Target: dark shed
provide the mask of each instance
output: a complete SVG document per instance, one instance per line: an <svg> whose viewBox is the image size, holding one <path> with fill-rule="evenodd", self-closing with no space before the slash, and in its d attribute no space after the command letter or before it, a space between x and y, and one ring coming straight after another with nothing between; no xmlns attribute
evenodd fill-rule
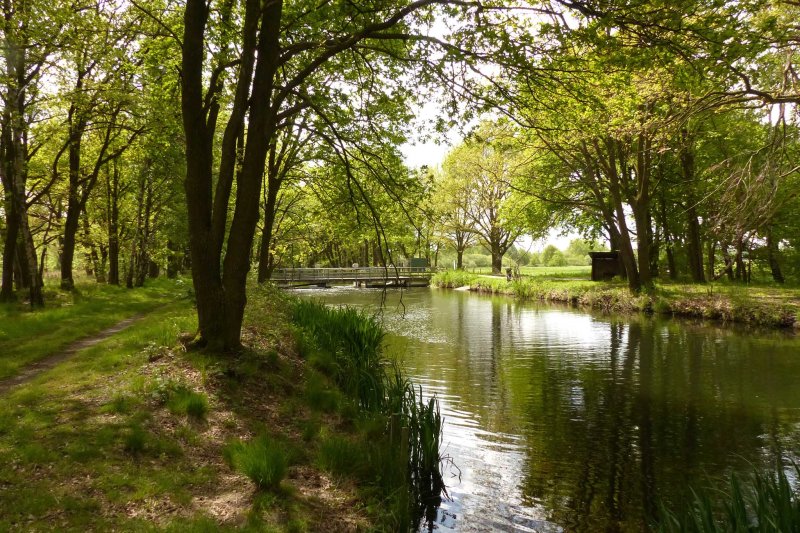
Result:
<svg viewBox="0 0 800 533"><path fill-rule="evenodd" d="M609 280L615 276L623 274L619 258L619 251L613 251L605 252L599 251L589 252L592 262L591 280L596 281Z"/></svg>

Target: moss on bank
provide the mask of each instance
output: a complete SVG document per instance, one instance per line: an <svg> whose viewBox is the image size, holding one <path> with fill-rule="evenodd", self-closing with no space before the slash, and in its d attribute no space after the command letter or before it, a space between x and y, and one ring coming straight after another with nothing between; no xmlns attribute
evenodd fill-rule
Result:
<svg viewBox="0 0 800 533"><path fill-rule="evenodd" d="M568 280L563 281L532 278L508 281L504 278L477 275L464 272L447 271L436 274L432 280L432 285L442 288L468 287L470 291L491 294L505 294L523 299L556 302L602 310L608 312L641 312L742 323L759 326L783 328L798 327L797 316L800 305L800 295L796 289L749 287L716 284L712 285L659 284L652 293L633 295L622 281L596 282L585 280Z"/></svg>

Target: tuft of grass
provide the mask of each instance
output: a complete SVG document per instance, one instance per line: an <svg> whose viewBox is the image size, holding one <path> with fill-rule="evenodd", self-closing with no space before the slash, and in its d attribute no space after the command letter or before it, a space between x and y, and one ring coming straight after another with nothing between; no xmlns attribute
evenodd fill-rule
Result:
<svg viewBox="0 0 800 533"><path fill-rule="evenodd" d="M148 439L148 435L145 429L137 424L133 424L125 434L123 438L123 448L125 452L133 456L138 457L144 453Z"/></svg>
<svg viewBox="0 0 800 533"><path fill-rule="evenodd" d="M309 375L306 381L305 396L306 403L313 409L325 412L334 412L339 407L340 400L338 392L330 387L322 376L312 371Z"/></svg>
<svg viewBox="0 0 800 533"><path fill-rule="evenodd" d="M208 412L209 408L208 400L205 394L195 392L184 386L178 386L172 393L167 401L167 405L171 412L184 415L196 420L204 420Z"/></svg>
<svg viewBox="0 0 800 533"><path fill-rule="evenodd" d="M130 414L136 406L140 403L137 398L129 395L119 393L114 396L111 401L102 408L101 411L116 414Z"/></svg>
<svg viewBox="0 0 800 533"><path fill-rule="evenodd" d="M225 455L229 462L235 469L248 477L260 490L276 490L288 471L288 458L284 447L273 439L265 435L261 435L248 442L234 441L225 448Z"/></svg>

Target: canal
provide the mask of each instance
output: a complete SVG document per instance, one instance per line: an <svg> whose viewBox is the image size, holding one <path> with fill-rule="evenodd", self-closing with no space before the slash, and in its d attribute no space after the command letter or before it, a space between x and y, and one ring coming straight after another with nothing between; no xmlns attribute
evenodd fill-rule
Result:
<svg viewBox="0 0 800 533"><path fill-rule="evenodd" d="M444 471L450 499L441 505L435 526L437 531L639 531L647 528L648 519L661 503L670 507L690 495L690 487L727 489L732 471L747 477L755 469L787 468L800 449L800 341L782 332L756 332L725 326L639 316L617 317L458 291L415 289L402 292L343 288L297 291L330 304L366 307L381 314L390 336L387 344L414 382L439 399L445 421L443 449L457 467Z"/></svg>

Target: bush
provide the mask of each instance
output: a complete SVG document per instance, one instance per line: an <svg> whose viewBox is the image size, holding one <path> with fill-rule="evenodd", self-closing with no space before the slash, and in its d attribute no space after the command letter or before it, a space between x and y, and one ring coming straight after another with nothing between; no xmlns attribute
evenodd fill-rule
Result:
<svg viewBox="0 0 800 533"><path fill-rule="evenodd" d="M225 456L234 469L247 476L259 489L264 490L276 489L286 475L288 467L288 458L283 446L264 434L248 442L236 441L228 445L225 451Z"/></svg>

